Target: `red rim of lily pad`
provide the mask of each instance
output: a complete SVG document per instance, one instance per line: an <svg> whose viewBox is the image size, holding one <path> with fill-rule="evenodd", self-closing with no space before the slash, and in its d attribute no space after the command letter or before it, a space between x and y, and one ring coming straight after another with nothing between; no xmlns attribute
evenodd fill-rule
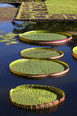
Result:
<svg viewBox="0 0 77 116"><path fill-rule="evenodd" d="M59 59L63 57L64 55L65 54L61 51L55 50L57 49L47 48L38 47L36 48L30 48L22 50L21 53L20 53L22 58L26 58L33 59L31 58L42 59ZM50 57L42 58L40 55L40 58L39 58L35 56L31 56L23 55L24 51L25 52L34 50L39 50L37 49L42 50L47 50L59 53L59 55L55 56L50 55L52 56ZM39 51L37 51L37 52L38 52Z"/></svg>
<svg viewBox="0 0 77 116"><path fill-rule="evenodd" d="M18 85L17 88L18 91L18 86L19 88L20 87L20 90L21 88L22 90L22 86L26 86L24 87L28 86L26 87L37 89L38 88L39 89L43 89L54 93L58 95L57 96L56 100L46 103L39 104L35 105L29 105L23 104L25 105L21 104L20 104L15 101L14 102L14 98L12 98L12 94L14 90L15 89L16 89L16 88L12 89L10 90L9 95L11 103L15 106L19 108L26 109L36 110L37 108L37 110L42 109L46 109L59 105L57 104L62 104L60 103L64 102L65 98L65 94L64 91L58 88L56 88L52 86L38 85L22 85L21 86L21 87L19 86Z"/></svg>
<svg viewBox="0 0 77 116"><path fill-rule="evenodd" d="M62 45L63 43L63 45L67 43L69 41L71 41L72 37L72 35L68 33L64 32L58 32L53 34L57 34L64 35L67 37L65 39L55 40L50 41L46 41L34 40L29 39L25 38L22 37L22 34L19 34L19 37L20 41L28 42L42 45L53 45L51 46L56 45L57 46L58 45ZM29 31L25 33L33 33L35 32L40 33L38 32L45 33L51 33L49 31L43 30L40 30L36 31ZM23 34L24 34L24 33L23 32Z"/></svg>
<svg viewBox="0 0 77 116"><path fill-rule="evenodd" d="M43 79L47 77L52 78L56 78L64 76L68 73L69 69L69 68L68 64L62 61L58 60L53 60L49 59L45 60L37 59L19 59L17 60L16 60L10 63L9 68L10 71L15 74L18 75L22 76L27 77L30 79L30 78L33 79ZM10 68L15 65L15 64L19 62L23 62L24 61L25 63L26 60L31 61L42 61L40 62L46 61L50 61L51 62L52 61L60 64L64 66L65 68L63 71L55 73L45 74L31 74L27 73L29 74L18 71L15 71L15 69Z"/></svg>

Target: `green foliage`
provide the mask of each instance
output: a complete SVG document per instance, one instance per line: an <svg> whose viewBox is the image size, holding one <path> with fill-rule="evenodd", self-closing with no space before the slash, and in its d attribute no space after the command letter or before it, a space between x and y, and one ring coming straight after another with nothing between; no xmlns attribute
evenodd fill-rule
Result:
<svg viewBox="0 0 77 116"><path fill-rule="evenodd" d="M0 43L4 43L4 41L6 45L8 45L18 43L17 40L18 39L14 39L16 35L17 36L18 35L13 33L9 33L7 34L0 35Z"/></svg>
<svg viewBox="0 0 77 116"><path fill-rule="evenodd" d="M13 62L9 65L10 69L11 70L13 71L11 72L22 75L30 74L34 75L32 74L36 75L41 74L47 74L45 75L52 73L56 73L66 70L67 68L65 65L60 63L56 61L50 60L43 60L29 59L31 60L27 59L21 59L17 60Z"/></svg>
<svg viewBox="0 0 77 116"><path fill-rule="evenodd" d="M25 39L39 41L47 41L60 40L68 38L64 35L59 34L55 33L50 33L39 31L29 31L31 32L27 32L20 35L19 36Z"/></svg>
<svg viewBox="0 0 77 116"><path fill-rule="evenodd" d="M51 91L49 91L43 87L43 89L40 85L40 87L35 86L31 85L33 86L29 85L30 86L24 85L20 85L22 86L19 86L13 89L11 89L10 94L10 96L13 102L16 102L17 104L28 105L36 105L50 102L55 101L57 98L57 93L55 93Z"/></svg>
<svg viewBox="0 0 77 116"><path fill-rule="evenodd" d="M21 51L21 56L24 57L29 57L33 58L31 57L38 58L42 58L55 57L60 55L62 53L59 53L59 52L52 49L42 48L31 48L29 49L25 49Z"/></svg>
<svg viewBox="0 0 77 116"><path fill-rule="evenodd" d="M76 55L77 53L77 47L76 45L73 49L73 51Z"/></svg>

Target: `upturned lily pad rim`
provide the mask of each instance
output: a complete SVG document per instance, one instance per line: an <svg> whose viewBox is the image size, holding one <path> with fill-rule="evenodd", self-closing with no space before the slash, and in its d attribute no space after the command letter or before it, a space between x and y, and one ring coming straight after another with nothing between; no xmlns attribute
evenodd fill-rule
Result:
<svg viewBox="0 0 77 116"><path fill-rule="evenodd" d="M71 40L72 39L72 35L68 33L64 32L57 32L53 34L60 34L68 36L67 38L59 40L45 41L35 40L27 39L26 37L26 39L22 37L22 34L19 34L19 39L22 41L26 42L30 42L42 44L49 45L57 45L61 43L65 43ZM39 33L41 33L39 32L44 33L50 33L50 31L44 30L38 30L34 31L30 31L26 32L26 34L31 33L36 33L34 32Z"/></svg>
<svg viewBox="0 0 77 116"><path fill-rule="evenodd" d="M9 69L12 73L22 76L24 76L35 79L43 79L47 77L51 78L55 78L63 76L68 73L69 69L69 68L68 64L62 61L58 60L49 59L45 60L37 59L19 59L17 60L16 60L10 63L9 65ZM63 71L55 73L45 74L29 74L18 72L14 70L11 69L11 66L16 63L22 61L22 60L29 61L27 60L31 60L40 61L38 60L43 61L51 61L59 63L67 67L66 68L64 71Z"/></svg>
<svg viewBox="0 0 77 116"><path fill-rule="evenodd" d="M74 51L77 51L77 46L75 46L72 50L72 56L77 59L77 53Z"/></svg>
<svg viewBox="0 0 77 116"><path fill-rule="evenodd" d="M25 105L24 103L24 105L16 103L15 100L13 103L13 100L11 96L13 89L10 90L9 95L10 99L12 104L20 108L27 109L32 109L30 110L37 109L46 109L57 105L61 103L65 100L65 95L64 91L58 88L53 87L53 86L39 85L26 85L25 86L34 88L38 89L37 88L46 90L56 93L54 94L58 94L56 95L60 97L55 100L56 101L45 103L34 105ZM25 85L20 85L20 86L16 86L18 87L22 86L20 87L24 86ZM16 89L15 87L14 89Z"/></svg>
<svg viewBox="0 0 77 116"><path fill-rule="evenodd" d="M49 48L41 47L37 47L35 48L30 48L22 50L20 54L22 58L26 58L33 59L31 58L40 59L44 59L42 60L47 59L59 59L63 57L64 55L65 54L61 51L55 50L57 49ZM55 51L59 53L61 55L51 57L53 56L50 57L44 58L39 57L41 58L37 58L34 56L35 57L30 57L26 55L26 56L23 55L23 51L24 52L32 50L37 50L38 49L42 50L43 49Z"/></svg>

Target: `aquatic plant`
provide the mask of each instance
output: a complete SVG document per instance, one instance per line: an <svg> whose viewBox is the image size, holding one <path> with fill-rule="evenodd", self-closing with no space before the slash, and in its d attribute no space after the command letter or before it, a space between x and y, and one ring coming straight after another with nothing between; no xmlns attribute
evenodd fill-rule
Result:
<svg viewBox="0 0 77 116"><path fill-rule="evenodd" d="M72 39L72 38L71 34L65 33L50 33L49 31L43 30L39 30L35 31L32 31L26 32L22 34L19 34L19 39L22 41L36 43L46 45L58 45L64 43L65 43L70 40Z"/></svg>
<svg viewBox="0 0 77 116"><path fill-rule="evenodd" d="M14 38L17 36L18 36L18 34L10 33L6 34L1 34L0 37L0 43L5 43L5 45L15 44L19 42L16 41L18 40Z"/></svg>
<svg viewBox="0 0 77 116"><path fill-rule="evenodd" d="M48 48L43 48L39 47L37 48L33 48L25 49L21 51L21 56L24 58L33 58L46 59L61 59L59 58L63 57L64 53L61 51L57 51L56 49Z"/></svg>
<svg viewBox="0 0 77 116"><path fill-rule="evenodd" d="M77 59L77 46L75 46L72 50L72 56Z"/></svg>
<svg viewBox="0 0 77 116"><path fill-rule="evenodd" d="M50 77L54 78L57 77L62 76L68 72L69 70L69 66L64 62L57 60L47 60L33 59L19 59L17 60L16 60L11 63L10 62L9 68L11 72L17 74L17 75L26 76L30 78L30 77L34 79L41 79L46 77Z"/></svg>
<svg viewBox="0 0 77 116"><path fill-rule="evenodd" d="M16 88L10 90L10 99L13 105L14 105L21 108L28 109L43 109L55 106L60 103L64 101L65 99L65 94L63 90L62 92L62 90L51 86L37 85L19 85L21 86L17 86Z"/></svg>

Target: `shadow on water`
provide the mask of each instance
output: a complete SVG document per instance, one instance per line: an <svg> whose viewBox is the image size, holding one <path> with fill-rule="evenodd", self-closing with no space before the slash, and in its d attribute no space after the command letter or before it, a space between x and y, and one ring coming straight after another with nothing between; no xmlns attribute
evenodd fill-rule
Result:
<svg viewBox="0 0 77 116"><path fill-rule="evenodd" d="M20 27L22 29L16 29L16 28L12 31L16 33L21 33L32 30L48 30L52 32L63 32L72 31L76 32L77 30L77 23L75 22L70 22L72 23L68 22L22 22L22 24L20 24L16 21L14 21L11 23L17 27ZM23 30L22 28L23 26Z"/></svg>
<svg viewBox="0 0 77 116"><path fill-rule="evenodd" d="M47 114L52 113L56 111L58 109L59 105L54 106L50 108L44 109L38 109L34 110L26 109L19 108L15 106L12 104L12 106L20 110L27 111L28 112L32 112L42 114ZM64 102L61 104L60 103L61 108L63 106ZM10 102L11 104L11 101Z"/></svg>

